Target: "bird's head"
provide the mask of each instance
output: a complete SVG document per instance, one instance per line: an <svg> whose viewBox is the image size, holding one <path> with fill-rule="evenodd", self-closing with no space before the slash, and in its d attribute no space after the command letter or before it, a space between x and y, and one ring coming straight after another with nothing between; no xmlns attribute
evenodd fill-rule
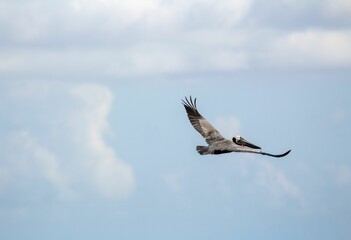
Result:
<svg viewBox="0 0 351 240"><path fill-rule="evenodd" d="M236 137L235 135L232 139L233 142L237 144L237 140L238 142L241 138L241 136L237 135Z"/></svg>

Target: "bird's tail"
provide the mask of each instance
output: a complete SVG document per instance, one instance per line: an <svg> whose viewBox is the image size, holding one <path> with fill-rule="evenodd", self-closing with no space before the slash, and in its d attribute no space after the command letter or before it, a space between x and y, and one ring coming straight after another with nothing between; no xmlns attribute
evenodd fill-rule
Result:
<svg viewBox="0 0 351 240"><path fill-rule="evenodd" d="M208 151L208 147L206 146L197 146L196 149L198 153L202 155L209 154L211 153Z"/></svg>

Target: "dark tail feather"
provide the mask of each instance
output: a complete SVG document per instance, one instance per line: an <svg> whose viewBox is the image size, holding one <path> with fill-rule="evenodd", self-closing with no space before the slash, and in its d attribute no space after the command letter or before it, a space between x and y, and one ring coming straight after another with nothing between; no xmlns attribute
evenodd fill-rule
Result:
<svg viewBox="0 0 351 240"><path fill-rule="evenodd" d="M198 153L202 155L209 154L208 149L208 147L204 146L197 146L196 149L198 152Z"/></svg>
<svg viewBox="0 0 351 240"><path fill-rule="evenodd" d="M289 154L291 150L288 151L282 154L276 155L263 152L260 152L260 154L269 156L278 158L283 157Z"/></svg>

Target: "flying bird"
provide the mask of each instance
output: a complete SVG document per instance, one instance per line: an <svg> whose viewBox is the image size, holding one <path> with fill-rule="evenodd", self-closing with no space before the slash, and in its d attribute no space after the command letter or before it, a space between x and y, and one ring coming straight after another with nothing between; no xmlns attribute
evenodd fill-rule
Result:
<svg viewBox="0 0 351 240"><path fill-rule="evenodd" d="M275 155L268 153L262 151L260 147L251 143L242 137L240 136L235 136L230 140L223 137L205 118L201 115L197 109L196 97L193 102L191 95L189 99L185 97L185 100L181 100L184 106L191 124L205 139L208 145L209 146L197 146L196 149L198 153L202 155L211 154L221 154L233 152L243 152L259 154L266 155L279 158L285 156L290 153L290 150L282 154Z"/></svg>

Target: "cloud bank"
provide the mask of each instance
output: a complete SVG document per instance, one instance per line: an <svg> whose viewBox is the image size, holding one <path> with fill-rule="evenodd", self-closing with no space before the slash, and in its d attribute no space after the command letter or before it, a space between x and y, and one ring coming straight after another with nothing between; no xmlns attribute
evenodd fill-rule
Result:
<svg viewBox="0 0 351 240"><path fill-rule="evenodd" d="M203 72L220 71L228 72L244 70L286 68L291 69L329 68L333 69L346 68L351 66L350 32L349 4L344 1L309 1L305 3L298 1L268 1L264 2L239 0L235 1L225 0L220 2L212 0L200 1L168 1L154 0L150 1L140 0L123 1L101 0L97 1L66 0L62 1L7 1L0 3L0 35L1 39L0 74L4 76L27 77L58 77L67 76L116 78L136 76L191 74Z"/></svg>

